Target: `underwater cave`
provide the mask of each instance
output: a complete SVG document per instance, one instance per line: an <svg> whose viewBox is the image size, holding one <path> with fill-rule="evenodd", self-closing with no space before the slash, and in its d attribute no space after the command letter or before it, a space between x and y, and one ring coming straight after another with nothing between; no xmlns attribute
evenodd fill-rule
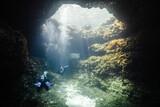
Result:
<svg viewBox="0 0 160 107"><path fill-rule="evenodd" d="M2 98L1 107L62 107L141 107L154 106L158 104L158 100L160 95L158 85L159 81L155 68L156 64L154 60L155 55L152 51L157 50L155 38L150 38L150 35L156 34L156 26L153 24L155 20L154 8L150 8L150 3L145 1L133 0L116 0L59 0L55 1L49 0L44 1L38 0L23 0L25 1L15 0L18 2L13 2L5 1L2 5L0 10L2 14L0 21L0 46L1 52L0 57L2 65L1 69L3 78L2 79L2 92L7 93L0 98ZM153 71L152 78L149 71ZM148 22L149 18L152 22Z"/></svg>

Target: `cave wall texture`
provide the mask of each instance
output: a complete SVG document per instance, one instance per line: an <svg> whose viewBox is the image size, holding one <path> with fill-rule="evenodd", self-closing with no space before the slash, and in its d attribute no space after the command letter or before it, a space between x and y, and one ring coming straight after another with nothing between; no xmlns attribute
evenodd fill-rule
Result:
<svg viewBox="0 0 160 107"><path fill-rule="evenodd" d="M153 92L145 96L142 100L144 100L144 106L152 105L154 107L158 102L160 96L159 87L158 89L159 83L159 77L157 67L158 69L158 61L157 57L158 53L158 41L157 36L159 31L158 26L157 4L154 0L150 1L142 0L64 0L66 1L60 0L15 0L13 1L7 0L0 2L0 58L1 66L0 64L1 80L0 78L1 84L1 97L0 106L10 107L14 107L19 103L17 90L18 86L18 81L25 70L25 61L26 63L30 54L28 50L30 47L30 38L33 38L36 33L34 31L39 31L39 27L44 21L47 18L54 13L59 6L63 3L75 3L79 4L84 7L88 7L89 8L95 6L106 7L110 11L120 20L126 23L127 29L124 35L129 36L141 36L139 41L141 49L141 52L133 58L133 62L129 69L131 74L135 75L131 79L138 84L139 82L143 83L144 87L150 90Z"/></svg>

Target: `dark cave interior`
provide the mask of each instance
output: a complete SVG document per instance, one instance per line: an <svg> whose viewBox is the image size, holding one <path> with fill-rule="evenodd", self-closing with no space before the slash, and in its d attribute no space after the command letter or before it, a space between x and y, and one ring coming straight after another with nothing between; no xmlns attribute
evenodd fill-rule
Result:
<svg viewBox="0 0 160 107"><path fill-rule="evenodd" d="M121 20L127 24L127 29L124 33L124 35L133 36L137 36L140 38L138 47L142 50L138 54L133 54L133 62L129 65L128 72L132 75L127 77L136 84L140 85L150 92L141 97L141 103L140 107L155 106L159 103L160 96L159 87L159 81L158 68L157 70L159 60L158 59L158 41L157 37L159 33L158 24L158 17L157 6L156 2L152 1L140 0L64 0L66 1L60 0L16 0L12 1L6 0L4 1L2 0L0 4L0 14L1 12L0 21L0 56L1 68L0 66L1 74L1 94L1 107L24 107L19 105L21 96L19 98L19 93L16 88L21 84L20 80L22 76L28 70L26 70L29 56L37 56L42 57L44 56L38 53L33 53L33 49L37 46L33 47L32 40L36 38L37 32L40 32L39 26L41 26L45 19L51 16L57 9L61 4L68 3L75 3L80 5L83 7L91 7L102 6L102 8L107 6L110 12L114 14L119 20ZM39 45L39 48L36 48L36 51L42 51Z"/></svg>

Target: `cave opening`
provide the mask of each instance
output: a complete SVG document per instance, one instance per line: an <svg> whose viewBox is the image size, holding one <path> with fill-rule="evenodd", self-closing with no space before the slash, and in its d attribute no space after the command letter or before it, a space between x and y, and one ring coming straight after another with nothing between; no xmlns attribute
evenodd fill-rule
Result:
<svg viewBox="0 0 160 107"><path fill-rule="evenodd" d="M75 60L85 59L86 58L93 53L91 50L91 45L96 44L102 44L108 41L109 39L117 37L124 29L124 25L125 24L120 21L112 14L105 8L96 7L88 8L81 7L80 5L74 4L62 4L53 15L50 16L50 18L46 19L45 23L42 26L42 35L44 42L43 44L45 48L45 56L47 60L49 66L55 70L58 70L59 66L62 65L68 65L73 64Z"/></svg>

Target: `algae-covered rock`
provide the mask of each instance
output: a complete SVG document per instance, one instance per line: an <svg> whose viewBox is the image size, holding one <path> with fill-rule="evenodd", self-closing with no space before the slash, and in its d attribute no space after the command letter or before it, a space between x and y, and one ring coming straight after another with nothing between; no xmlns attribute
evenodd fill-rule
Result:
<svg viewBox="0 0 160 107"><path fill-rule="evenodd" d="M120 21L113 17L111 19L105 23L102 24L99 28L95 29L94 30L89 27L86 27L82 28L80 32L81 32L82 36L82 37L86 38L101 37L104 39L106 39L114 37L121 33L125 28L125 27L124 23Z"/></svg>
<svg viewBox="0 0 160 107"><path fill-rule="evenodd" d="M88 71L100 76L104 77L111 74L112 75L120 75L118 74L124 75L125 73L126 66L132 61L131 58L131 54L133 50L133 44L135 43L136 39L137 38L120 38L118 39L114 39L102 44L97 44L99 43L92 44L89 48L91 52L92 55L86 59L85 60L81 60L80 63L82 69L87 69Z"/></svg>
<svg viewBox="0 0 160 107"><path fill-rule="evenodd" d="M111 73L120 74L129 61L128 56L130 56L126 54L121 52L116 52L118 53L112 53L107 55L99 56L91 56L87 59L80 62L81 66L82 69L86 69L89 71L87 72L92 72L96 74L97 75L106 76L104 75L109 75Z"/></svg>
<svg viewBox="0 0 160 107"><path fill-rule="evenodd" d="M102 44L97 44L99 43L92 44L89 48L92 53L96 55L96 54L101 55L99 54L104 54L102 55L116 52L126 52L126 51L128 52L132 50L133 48L133 46L135 42L137 39L138 38L128 38L130 37L126 38L113 39L109 41Z"/></svg>

